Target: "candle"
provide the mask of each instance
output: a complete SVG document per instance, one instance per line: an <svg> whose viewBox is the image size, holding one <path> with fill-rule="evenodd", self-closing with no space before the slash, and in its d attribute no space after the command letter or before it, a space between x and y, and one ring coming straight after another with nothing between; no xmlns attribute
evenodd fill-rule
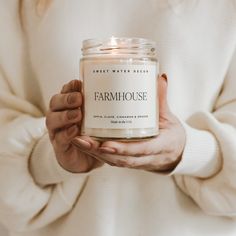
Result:
<svg viewBox="0 0 236 236"><path fill-rule="evenodd" d="M84 100L83 107L83 111L84 115L82 125L81 134L91 136L100 139L114 139L131 140L152 137L158 135L158 120L159 116L157 98L157 86L158 64L156 54L155 43L146 39L136 38L118 38L112 37L105 40L100 40L92 39L83 41L83 57L80 62L80 71L83 82L83 96Z"/></svg>

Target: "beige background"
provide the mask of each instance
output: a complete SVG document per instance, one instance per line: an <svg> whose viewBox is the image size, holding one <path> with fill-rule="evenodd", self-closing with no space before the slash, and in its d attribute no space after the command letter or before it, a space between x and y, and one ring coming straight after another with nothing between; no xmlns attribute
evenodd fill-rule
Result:
<svg viewBox="0 0 236 236"><path fill-rule="evenodd" d="M9 235L3 226L0 224L0 236L9 236Z"/></svg>

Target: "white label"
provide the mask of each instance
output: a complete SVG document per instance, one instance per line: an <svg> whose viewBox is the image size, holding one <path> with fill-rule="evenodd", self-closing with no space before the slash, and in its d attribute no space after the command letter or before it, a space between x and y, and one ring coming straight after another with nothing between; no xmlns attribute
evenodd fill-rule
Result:
<svg viewBox="0 0 236 236"><path fill-rule="evenodd" d="M156 127L157 91L157 86L156 79L158 72L156 63L131 65L123 64L110 64L86 62L83 69L84 83L84 96L85 118L84 122L85 128L121 129L150 128Z"/></svg>

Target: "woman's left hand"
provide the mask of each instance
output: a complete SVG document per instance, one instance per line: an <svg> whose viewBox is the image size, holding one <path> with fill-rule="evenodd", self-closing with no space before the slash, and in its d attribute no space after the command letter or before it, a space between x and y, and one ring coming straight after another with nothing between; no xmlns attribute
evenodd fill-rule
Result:
<svg viewBox="0 0 236 236"><path fill-rule="evenodd" d="M102 143L99 149L99 153L93 153L93 156L113 166L141 169L149 171L172 171L177 165L181 159L181 157L185 144L186 135L183 127L180 122L174 114L172 114L168 106L167 99L167 85L168 85L166 76L164 73L159 79L158 83L159 105L159 134L157 137L147 140L127 142L117 141L106 141ZM89 149L87 152L91 152Z"/></svg>

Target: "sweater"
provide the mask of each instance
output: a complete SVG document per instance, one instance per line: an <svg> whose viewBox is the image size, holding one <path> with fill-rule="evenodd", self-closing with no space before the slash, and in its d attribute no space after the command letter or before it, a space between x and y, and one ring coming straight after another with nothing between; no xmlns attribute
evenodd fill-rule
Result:
<svg viewBox="0 0 236 236"><path fill-rule="evenodd" d="M230 236L236 234L235 218L236 214L236 35L236 0L119 0L102 0L98 1L86 0L47 0L10 0L1 2L0 13L0 184L0 221L10 232L10 236L156 236L203 236ZM111 36L148 38L157 42L158 58L160 62L160 71L168 74L168 99L172 112L182 121L186 134L186 142L181 161L170 174L160 174L146 171L114 167L107 165L87 173L71 173L63 169L57 162L45 125L45 117L51 96L60 92L62 85L79 77L79 63L82 40L89 38L106 38Z"/></svg>

